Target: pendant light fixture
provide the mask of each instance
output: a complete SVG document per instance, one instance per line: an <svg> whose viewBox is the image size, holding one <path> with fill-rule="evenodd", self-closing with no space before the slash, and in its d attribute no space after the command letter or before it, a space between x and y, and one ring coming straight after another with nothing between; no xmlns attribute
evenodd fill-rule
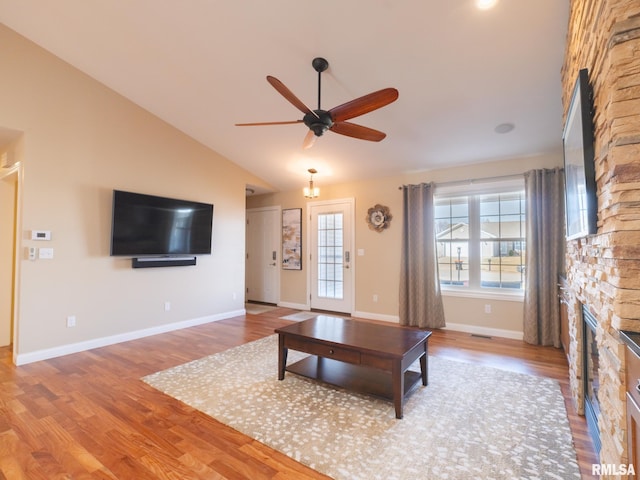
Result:
<svg viewBox="0 0 640 480"><path fill-rule="evenodd" d="M310 177L309 186L304 188L303 190L305 198L309 198L310 199L315 198L319 196L319 188L315 187L314 186L313 179L313 175L317 173L317 169L311 168L307 170L310 174Z"/></svg>

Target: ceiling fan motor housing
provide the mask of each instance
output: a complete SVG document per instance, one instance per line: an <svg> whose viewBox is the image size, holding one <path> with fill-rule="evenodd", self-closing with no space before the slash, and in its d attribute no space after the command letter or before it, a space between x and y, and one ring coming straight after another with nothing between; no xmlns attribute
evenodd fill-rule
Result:
<svg viewBox="0 0 640 480"><path fill-rule="evenodd" d="M303 121L306 126L313 131L316 136L322 136L324 132L333 126L333 121L331 116L329 112L324 110L315 110L314 114L310 113L305 114Z"/></svg>
<svg viewBox="0 0 640 480"><path fill-rule="evenodd" d="M316 72L320 73L326 70L328 70L327 69L329 65L327 60L321 57L317 57L313 59L312 64L313 67Z"/></svg>

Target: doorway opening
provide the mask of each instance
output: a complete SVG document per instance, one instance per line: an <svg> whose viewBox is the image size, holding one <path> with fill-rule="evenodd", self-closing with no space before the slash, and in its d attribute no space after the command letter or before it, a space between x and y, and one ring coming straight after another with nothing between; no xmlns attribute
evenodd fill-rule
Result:
<svg viewBox="0 0 640 480"><path fill-rule="evenodd" d="M16 164L0 169L0 217L4 225L9 226L0 230L0 347L8 347L13 350L15 360L15 351L17 298L18 232L19 165Z"/></svg>

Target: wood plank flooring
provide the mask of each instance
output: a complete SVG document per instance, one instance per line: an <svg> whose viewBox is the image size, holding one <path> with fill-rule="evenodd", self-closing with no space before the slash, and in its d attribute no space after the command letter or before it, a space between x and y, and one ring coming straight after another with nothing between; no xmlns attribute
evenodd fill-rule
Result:
<svg viewBox="0 0 640 480"><path fill-rule="evenodd" d="M259 315L248 315L18 367L11 364L11 353L8 347L0 348L0 479L102 479L139 480L188 479L315 480L328 478L153 389L139 379L145 375L270 335L275 328L291 323L278 317L296 312L290 309L279 308ZM515 371L558 379L560 383L567 407L575 445L584 480L591 478L591 466L596 460L583 417L575 415L569 394L566 361L562 352L552 348L533 347L514 340L480 338L457 332L435 331L429 342L430 354L455 359L475 362Z"/></svg>

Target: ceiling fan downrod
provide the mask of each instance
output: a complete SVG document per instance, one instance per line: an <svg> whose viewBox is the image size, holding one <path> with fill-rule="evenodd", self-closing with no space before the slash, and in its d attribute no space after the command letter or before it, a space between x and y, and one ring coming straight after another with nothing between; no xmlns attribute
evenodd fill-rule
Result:
<svg viewBox="0 0 640 480"><path fill-rule="evenodd" d="M326 71L329 65L327 60L321 57L317 57L313 59L312 64L314 70L318 72L318 110L321 110L321 76L322 72Z"/></svg>
<svg viewBox="0 0 640 480"><path fill-rule="evenodd" d="M328 61L320 56L313 59L312 64L314 70L318 72L318 108L310 114L309 113L304 116L303 121L307 127L313 131L316 136L320 136L333 125L333 121L329 112L321 109L321 78L322 72L326 71L329 65Z"/></svg>

